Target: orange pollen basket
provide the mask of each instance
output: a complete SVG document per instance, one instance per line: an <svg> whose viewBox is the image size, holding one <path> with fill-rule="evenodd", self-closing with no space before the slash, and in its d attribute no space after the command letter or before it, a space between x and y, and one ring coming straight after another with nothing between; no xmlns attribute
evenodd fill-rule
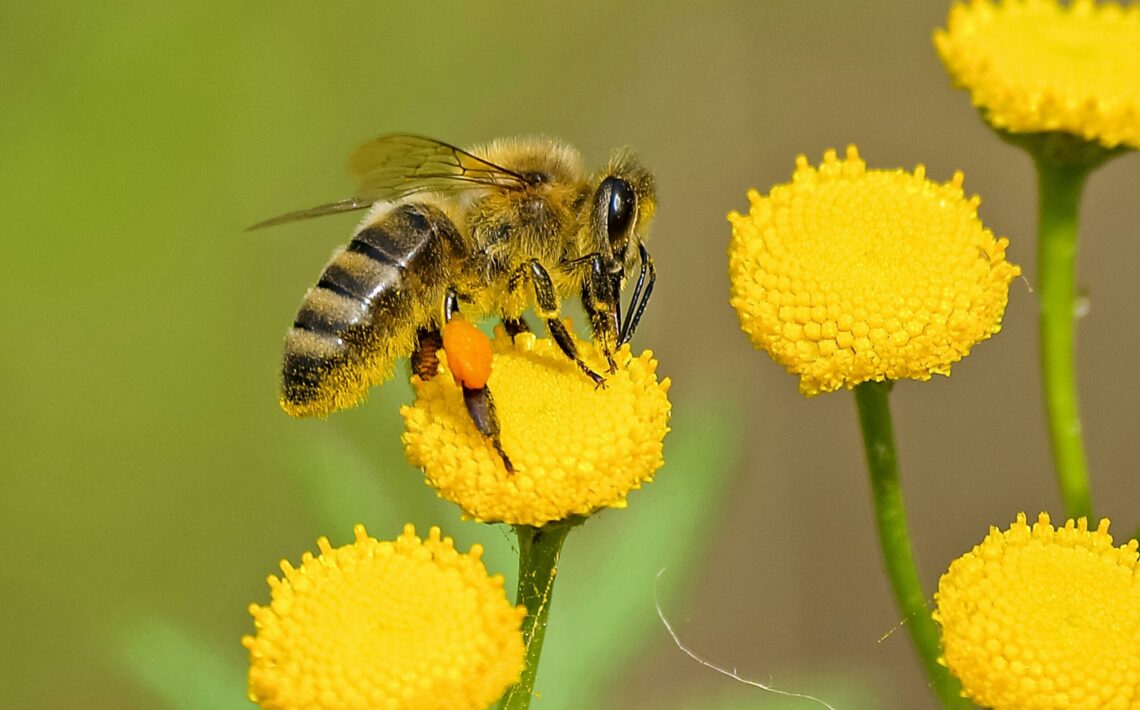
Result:
<svg viewBox="0 0 1140 710"><path fill-rule="evenodd" d="M443 348L447 355L448 365L457 383L470 389L479 389L485 386L491 374L492 351L490 339L469 322L460 318L454 318L444 326L442 332Z"/></svg>

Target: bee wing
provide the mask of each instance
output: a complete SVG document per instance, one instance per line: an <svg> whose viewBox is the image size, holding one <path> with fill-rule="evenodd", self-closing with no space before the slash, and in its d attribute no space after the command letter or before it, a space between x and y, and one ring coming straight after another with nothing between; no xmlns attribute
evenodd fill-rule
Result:
<svg viewBox="0 0 1140 710"><path fill-rule="evenodd" d="M447 192L475 187L496 186L510 189L523 187L525 183L523 176L489 162L450 144L416 135L385 135L364 143L351 153L348 160L348 172L358 185L356 197L366 197L374 200L394 198L421 191L438 191Z"/></svg>
<svg viewBox="0 0 1140 710"><path fill-rule="evenodd" d="M351 198L339 201L320 205L310 208L291 212L257 223L246 228L246 232L267 227L343 212L367 208L371 205L373 201Z"/></svg>
<svg viewBox="0 0 1140 710"><path fill-rule="evenodd" d="M522 175L496 165L450 144L417 135L393 134L376 138L357 147L348 157L348 172L358 186L353 197L289 213L252 225L249 230L332 214L366 208L378 201L389 201L420 192L451 193L469 189L492 187L515 189L525 187L526 181Z"/></svg>

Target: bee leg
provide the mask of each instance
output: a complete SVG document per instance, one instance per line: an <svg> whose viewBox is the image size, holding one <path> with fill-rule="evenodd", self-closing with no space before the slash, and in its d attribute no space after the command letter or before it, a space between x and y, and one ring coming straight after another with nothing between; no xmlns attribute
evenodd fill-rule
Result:
<svg viewBox="0 0 1140 710"><path fill-rule="evenodd" d="M521 316L514 318L504 316L501 321L506 331L511 338L513 343L516 336L523 333L532 331L525 319Z"/></svg>
<svg viewBox="0 0 1140 710"><path fill-rule="evenodd" d="M508 473L514 473L514 468L502 445L500 435L500 427L491 393L488 386L473 388L461 384L464 397L464 403L470 418L482 435L488 440L499 455ZM443 310L445 322L450 322L459 312L459 299L456 291L452 286L446 293ZM439 345L436 350L442 347L442 338L438 329L429 332L439 339ZM413 368L415 365L420 346L413 355ZM436 353L432 350L431 357L437 360ZM420 345L425 342L421 338Z"/></svg>
<svg viewBox="0 0 1140 710"><path fill-rule="evenodd" d="M599 344L607 360L610 375L617 371L617 367L613 357L618 339L620 316L620 273L612 274L607 272L600 255L594 255L590 263L590 272L588 278L583 282L581 298L583 306L589 317L594 340Z"/></svg>
<svg viewBox="0 0 1140 710"><path fill-rule="evenodd" d="M457 292L454 287L449 287L446 293L444 303L444 322L450 322L455 315L459 312L459 300Z"/></svg>
<svg viewBox="0 0 1140 710"><path fill-rule="evenodd" d="M508 473L514 473L514 468L501 443L500 434L500 427L491 393L487 386L480 388L470 388L463 385L464 402L469 415L476 427L484 437L488 439L500 457Z"/></svg>
<svg viewBox="0 0 1140 710"><path fill-rule="evenodd" d="M547 319L547 325L550 333L557 344L567 357L574 361L581 371L593 381L596 387L604 387L605 383L604 377L593 370L579 357L575 343L561 320L555 319Z"/></svg>
<svg viewBox="0 0 1140 710"><path fill-rule="evenodd" d="M561 350L599 387L604 383L604 378L589 367L579 356L574 341L558 316L559 309L558 302L550 276L543 266L536 260L531 260L528 265L533 283L538 313L546 321L549 332Z"/></svg>
<svg viewBox="0 0 1140 710"><path fill-rule="evenodd" d="M629 318L621 327L619 339L619 346L627 343L631 338L646 308L653 290L656 276L653 262L647 250L642 243L638 245L641 262L641 268L639 276L630 305ZM644 292L641 290L644 284Z"/></svg>
<svg viewBox="0 0 1140 710"><path fill-rule="evenodd" d="M417 339L415 348L410 358L411 369L413 374L418 376L425 381L429 380L437 374L439 361L437 352L443 347L442 336L438 328L422 328L417 331Z"/></svg>

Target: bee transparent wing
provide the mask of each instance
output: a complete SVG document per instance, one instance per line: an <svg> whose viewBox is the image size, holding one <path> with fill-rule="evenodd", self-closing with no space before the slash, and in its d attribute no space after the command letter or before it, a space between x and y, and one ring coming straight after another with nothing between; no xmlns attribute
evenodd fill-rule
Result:
<svg viewBox="0 0 1140 710"><path fill-rule="evenodd" d="M367 208L373 202L356 198L346 199L284 214L258 223L246 228L249 231L327 215Z"/></svg>
<svg viewBox="0 0 1140 710"><path fill-rule="evenodd" d="M285 214L253 225L249 230L366 208L379 201L389 201L420 192L452 193L470 189L492 187L503 189L516 189L527 185L522 175L493 164L457 147L432 139L414 135L396 134L378 137L361 145L349 155L348 172L358 186L353 197Z"/></svg>
<svg viewBox="0 0 1140 710"><path fill-rule="evenodd" d="M494 164L452 145L422 136L398 134L378 137L361 145L350 154L348 161L348 172L358 186L356 197L376 200L388 200L423 191L446 192L490 186L509 189L522 187L526 184L523 176Z"/></svg>

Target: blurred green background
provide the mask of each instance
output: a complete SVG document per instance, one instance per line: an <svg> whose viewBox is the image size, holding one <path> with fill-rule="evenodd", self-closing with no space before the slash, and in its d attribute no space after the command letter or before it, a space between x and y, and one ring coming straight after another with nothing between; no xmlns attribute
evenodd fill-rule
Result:
<svg viewBox="0 0 1140 710"><path fill-rule="evenodd" d="M945 76L929 39L949 8L945 2L562 3L267 3L17 2L0 9L0 268L3 308L0 530L0 706L7 708L243 708L247 604L269 598L264 578L325 535L344 543L359 520L380 538L396 535L403 523L439 524L463 546L483 542L491 569L514 577L507 531L460 521L456 509L437 500L400 455L398 406L409 394L402 382L385 384L364 406L323 421L292 421L276 407L281 340L302 294L334 247L347 241L355 214L244 234L242 228L265 217L348 195L343 158L358 143L380 133L408 130L462 144L518 133L545 133L569 140L596 166L618 145L632 145L658 176L661 206L651 245L659 270L658 290L634 345L654 348L673 384L674 421L659 479L570 538L534 707L819 707L738 685L684 657L656 619L655 596L687 646L711 661L784 689L822 696L838 707L928 708L931 702L880 570L852 401L846 393L804 400L791 377L748 345L727 302L725 213L747 207L745 191L789 180L795 156L856 143L872 167L926 166L935 180L963 169L988 227L1012 240L1010 255L1027 277L1013 286L1004 332L956 367L953 378L899 385L894 398L904 482L923 579L931 591L944 565L1021 510L1060 512L1048 462L1037 380L1033 257L1034 189L1029 160L993 137ZM1139 384L1129 374L1135 348L1135 291L1127 265L1137 257L1135 200L1140 161L1129 155L1093 175L1087 196L1081 270L1092 306L1080 329L1082 399L1098 510L1131 530L1140 514L1133 459Z"/></svg>

